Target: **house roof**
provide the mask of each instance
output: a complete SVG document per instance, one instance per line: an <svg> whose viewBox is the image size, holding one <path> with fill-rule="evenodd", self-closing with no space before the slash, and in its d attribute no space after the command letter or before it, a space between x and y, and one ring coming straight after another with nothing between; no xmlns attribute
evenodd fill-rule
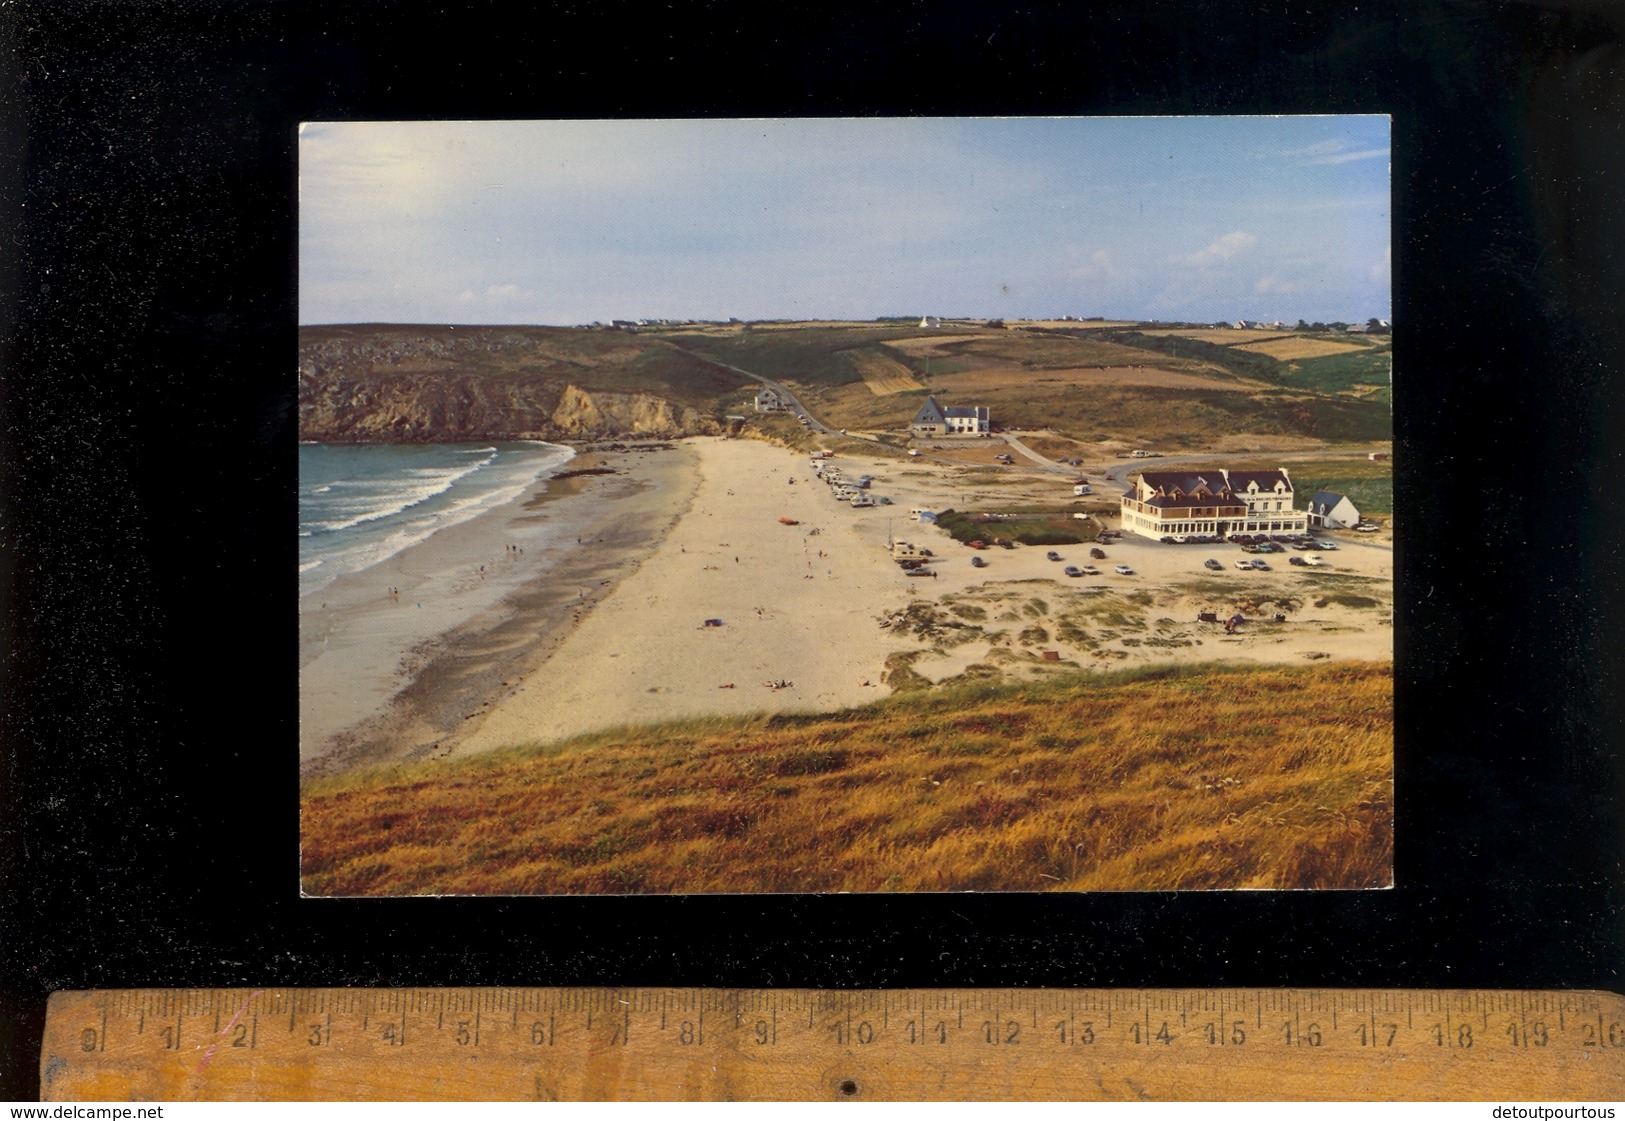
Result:
<svg viewBox="0 0 1625 1121"><path fill-rule="evenodd" d="M1227 489L1223 475L1219 470L1203 473L1172 471L1145 471L1138 475L1152 491L1191 493L1204 489L1215 493Z"/></svg>
<svg viewBox="0 0 1625 1121"><path fill-rule="evenodd" d="M944 424L947 418L985 420L989 418L989 410L986 406L941 408L933 396L928 396L927 400L920 408L911 422L915 425Z"/></svg>
<svg viewBox="0 0 1625 1121"><path fill-rule="evenodd" d="M1292 484L1284 469L1273 469L1258 471L1226 471L1231 489L1238 493L1246 491L1251 483L1256 481L1259 491L1273 491L1278 482L1290 491Z"/></svg>
<svg viewBox="0 0 1625 1121"><path fill-rule="evenodd" d="M1324 508L1329 510L1335 507L1338 503L1347 499L1346 495L1339 492L1321 490L1316 492L1310 504L1310 509Z"/></svg>
<svg viewBox="0 0 1625 1121"><path fill-rule="evenodd" d="M911 423L917 425L944 423L945 419L941 408L933 396L929 396L916 414Z"/></svg>

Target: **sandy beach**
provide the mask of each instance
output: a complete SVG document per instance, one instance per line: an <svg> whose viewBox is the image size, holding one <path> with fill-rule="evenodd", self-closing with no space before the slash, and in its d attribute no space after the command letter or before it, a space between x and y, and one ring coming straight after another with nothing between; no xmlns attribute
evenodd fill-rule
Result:
<svg viewBox="0 0 1625 1121"><path fill-rule="evenodd" d="M1039 546L985 551L982 569L944 531L911 518L911 508L988 509L1067 500L1071 489L1053 475L849 452L830 461L850 475L867 472L892 504L857 510L835 499L803 454L761 441L718 437L580 457L568 468L609 471L540 483L513 503L331 586L302 608L302 765L305 774L557 740L608 728L719 714L837 710L878 699L895 690L957 680L1013 680L1144 662L1223 660L1293 663L1323 659L1390 660L1393 653L1391 547L1350 538L1316 569L1293 568L1277 553L1272 573L1235 571L1236 546L1166 546L1129 535L1092 561L1088 545L1059 546L1060 563ZM932 550L934 577L908 577L888 555L894 538ZM1233 635L1197 616L1240 609L1253 621ZM1098 564L1100 576L1067 578L1063 566ZM1202 568L1211 555L1224 571Z"/></svg>
<svg viewBox="0 0 1625 1121"><path fill-rule="evenodd" d="M880 615L907 603L916 580L906 577L884 550L888 520L902 530L907 509L892 507L858 511L837 503L824 485L814 479L806 457L759 441L700 438L685 442L697 454L698 487L691 506L647 560L578 624L544 667L502 697L459 743L458 751L475 751L514 743L545 742L606 727L720 713L826 711L864 703L887 693L882 680L887 655L912 645L877 626Z"/></svg>
<svg viewBox="0 0 1625 1121"><path fill-rule="evenodd" d="M1350 543L1314 570L1291 569L1278 554L1270 574L1233 571L1237 547L1169 547L1130 536L1108 548L1101 578L1067 578L1041 547L993 551L982 569L943 530L912 520L909 510L1051 498L1060 489L1054 477L1013 471L999 486L968 488L964 472L892 457L846 454L832 460L849 474L869 472L891 505L858 510L836 501L802 455L762 442L714 438L686 441L697 457L698 486L691 507L641 565L559 641L549 661L501 696L456 739L458 753L558 739L599 729L711 714L835 710L883 697L912 674L933 683L962 677L1011 679L1145 661L1212 660L1295 662L1324 659L1392 659L1392 550ZM891 561L887 545L897 538L933 551L935 577L909 577ZM1232 635L1196 620L1200 611L1232 611L1239 601L1262 620ZM1316 592L1317 586L1341 577L1378 592L1379 603L1353 606ZM1088 563L1088 545L1060 548L1067 563ZM1201 562L1217 552L1227 569L1209 574ZM1130 563L1136 575L1116 576L1116 563ZM1285 625L1267 621L1278 610L1290 615Z"/></svg>
<svg viewBox="0 0 1625 1121"><path fill-rule="evenodd" d="M420 758L442 749L494 693L532 668L566 629L644 557L685 508L693 493L692 452L668 444L619 451L588 452L573 459L552 480L540 480L514 501L408 548L377 565L341 578L301 602L301 770L307 775L395 760Z"/></svg>

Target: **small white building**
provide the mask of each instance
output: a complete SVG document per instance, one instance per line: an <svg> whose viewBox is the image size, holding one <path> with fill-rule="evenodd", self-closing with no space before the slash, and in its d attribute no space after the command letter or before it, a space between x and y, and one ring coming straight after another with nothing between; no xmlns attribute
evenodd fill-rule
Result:
<svg viewBox="0 0 1625 1121"><path fill-rule="evenodd" d="M1337 492L1319 491L1311 499L1308 510L1308 525L1325 528L1350 528L1360 523L1361 516L1355 505L1346 495Z"/></svg>
<svg viewBox="0 0 1625 1121"><path fill-rule="evenodd" d="M941 327L941 321L939 317L931 316L923 316L919 324L919 328L926 328L935 329Z"/></svg>
<svg viewBox="0 0 1625 1121"><path fill-rule="evenodd" d="M789 407L788 402L783 394L771 387L764 387L755 395L755 408L757 412L770 412L783 411Z"/></svg>

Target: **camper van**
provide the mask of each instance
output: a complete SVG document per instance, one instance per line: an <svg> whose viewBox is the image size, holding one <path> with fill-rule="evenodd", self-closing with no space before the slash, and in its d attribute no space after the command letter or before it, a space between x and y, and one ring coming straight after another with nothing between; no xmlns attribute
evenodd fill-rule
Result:
<svg viewBox="0 0 1625 1121"><path fill-rule="evenodd" d="M1073 489L1073 494L1078 497L1087 496L1092 494L1092 487L1088 484L1076 484Z"/></svg>

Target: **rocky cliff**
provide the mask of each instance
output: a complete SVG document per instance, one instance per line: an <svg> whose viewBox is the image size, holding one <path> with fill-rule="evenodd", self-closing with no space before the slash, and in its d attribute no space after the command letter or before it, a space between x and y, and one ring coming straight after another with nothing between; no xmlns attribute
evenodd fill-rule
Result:
<svg viewBox="0 0 1625 1121"><path fill-rule="evenodd" d="M720 432L714 394L732 383L651 341L616 337L614 333L560 328L410 328L388 327L305 328L301 332L298 401L300 439L324 442L448 442L501 439L541 439L570 442L618 436L673 437Z"/></svg>

